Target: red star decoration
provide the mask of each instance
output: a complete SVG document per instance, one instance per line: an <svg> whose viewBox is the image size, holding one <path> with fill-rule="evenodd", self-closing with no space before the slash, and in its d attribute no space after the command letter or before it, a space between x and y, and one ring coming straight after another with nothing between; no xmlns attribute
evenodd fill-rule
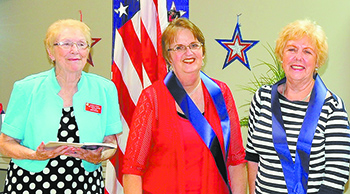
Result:
<svg viewBox="0 0 350 194"><path fill-rule="evenodd" d="M244 63L246 63L246 59L244 55L244 50L251 45L253 45L250 43L246 44L242 43L240 38L237 34L235 38L234 37L234 42L232 42L222 43L230 50L228 58L229 61L233 60L236 57L240 58L243 62Z"/></svg>
<svg viewBox="0 0 350 194"><path fill-rule="evenodd" d="M101 40L101 38L92 38L91 48ZM91 64L94 68L94 66L91 53L90 51L89 56L87 60L87 63ZM82 19L82 12L83 11L79 10L80 16L80 21L83 22Z"/></svg>
<svg viewBox="0 0 350 194"><path fill-rule="evenodd" d="M91 48L101 40L101 38L92 38L92 39L91 47L89 48ZM94 68L94 66L91 53L90 51L89 56L87 60L87 62L93 66Z"/></svg>

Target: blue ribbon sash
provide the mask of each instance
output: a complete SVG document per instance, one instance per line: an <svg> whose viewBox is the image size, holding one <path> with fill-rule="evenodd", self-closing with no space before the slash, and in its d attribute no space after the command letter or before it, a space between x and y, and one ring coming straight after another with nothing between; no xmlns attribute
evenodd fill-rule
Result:
<svg viewBox="0 0 350 194"><path fill-rule="evenodd" d="M327 92L327 89L318 74L316 74L315 82L310 99L298 138L296 150L295 162L294 163L289 150L281 112L281 106L279 101L277 88L277 86L286 82L286 77L272 86L272 96L271 100L272 118L272 133L274 146L281 163L285 180L287 185L288 193L293 194L306 194L309 171L309 166L311 147L317 125L322 109Z"/></svg>
<svg viewBox="0 0 350 194"><path fill-rule="evenodd" d="M217 166L221 174L229 188L227 171L226 164L227 153L229 148L230 132L230 122L227 111L226 105L220 87L210 78L202 72L200 72L200 76L210 95L214 103L220 119L223 133L225 150L225 154L223 154L219 141L215 132L205 117L204 117L195 104L186 92L174 73L175 72L170 71L167 75L164 80L164 82L172 96L180 107L183 112L189 120L200 136L203 141L210 150L215 160Z"/></svg>

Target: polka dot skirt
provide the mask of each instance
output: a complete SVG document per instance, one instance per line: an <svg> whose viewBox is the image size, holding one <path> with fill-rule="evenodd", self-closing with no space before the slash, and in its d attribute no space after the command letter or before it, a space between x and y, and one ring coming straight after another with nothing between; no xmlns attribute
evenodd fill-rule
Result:
<svg viewBox="0 0 350 194"><path fill-rule="evenodd" d="M36 173L30 172L22 168L10 161L5 182L4 193L9 194L16 194L20 193L27 194L57 194L55 193L64 194L101 194L104 190L104 186L102 174L102 167L92 172L87 172L83 167L80 159L62 155L50 160L48 164L43 171ZM79 142L79 137L78 130L74 115L73 107L69 107L62 110L63 115L62 116L58 133L58 141L75 142Z"/></svg>

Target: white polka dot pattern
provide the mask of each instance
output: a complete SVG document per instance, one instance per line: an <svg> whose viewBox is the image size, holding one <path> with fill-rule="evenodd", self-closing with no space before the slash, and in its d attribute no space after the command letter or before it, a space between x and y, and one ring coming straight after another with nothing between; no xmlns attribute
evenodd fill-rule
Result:
<svg viewBox="0 0 350 194"><path fill-rule="evenodd" d="M101 194L104 190L104 186L102 174L102 167L92 172L86 172L80 159L65 156L64 154L50 160L47 166L43 171L35 173L34 172L30 172L18 166L11 160L9 165L5 184L4 193L15 194L21 193L26 194L40 194L47 193L54 194L58 193L71 194ZM72 107L62 109L62 116L58 132L57 139L58 141L73 142L79 142L79 134Z"/></svg>

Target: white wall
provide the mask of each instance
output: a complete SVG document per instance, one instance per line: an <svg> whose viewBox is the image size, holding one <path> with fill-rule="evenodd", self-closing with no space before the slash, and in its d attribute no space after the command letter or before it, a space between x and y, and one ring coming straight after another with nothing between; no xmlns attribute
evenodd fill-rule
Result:
<svg viewBox="0 0 350 194"><path fill-rule="evenodd" d="M347 109L350 110L350 89L348 85L349 81L350 41L350 1L346 0L331 1L327 0L296 0L290 1L282 0L190 0L190 19L201 28L206 38L207 44L207 56L204 70L208 75L226 82L232 90L238 107L250 101L251 95L247 92L240 90L240 86L248 83L253 77L253 73L258 76L267 70L263 67L253 67L261 61L272 62L271 58L264 47L268 44L273 46L281 28L294 20L307 18L314 20L324 28L329 40L329 63L320 69L321 76L329 89L340 96L345 102ZM44 48L43 41L47 27L58 19L71 18L80 19L79 10L83 12L83 20L91 27L93 37L103 39L93 47L93 60L96 67L90 67L89 71L109 78L110 74L112 38L112 0L0 0L0 101L6 109L13 82L33 73L39 72L50 68ZM227 52L215 39L231 39L237 22L237 14L242 14L239 19L241 26L242 38L246 40L259 40L260 42L246 53L253 71L249 70L237 60L223 70L222 69ZM248 107L238 108L240 117L246 116ZM244 139L246 138L246 129L242 128Z"/></svg>
<svg viewBox="0 0 350 194"><path fill-rule="evenodd" d="M230 1L226 0L215 1L207 0L192 0L190 3L190 18L194 22L202 29L206 37L207 43L207 61L204 69L210 75L220 79L228 83L234 94L238 106L242 105L245 101L250 100L251 96L247 96L245 91L240 91L239 85L248 83L252 78L253 73L257 75L265 73L266 69L262 67L253 67L262 61L272 62L271 58L264 47L268 44L273 46L280 30L287 24L298 19L308 18L315 21L322 26L328 36L329 46L329 59L328 64L324 65L319 71L322 78L329 89L344 99L348 110L350 107L350 88L346 85L350 80L350 69L349 65L350 55L350 13L348 10L350 6L350 1L344 0L335 1L319 0L311 0L307 1L301 0L286 1L268 0L234 0ZM252 71L250 71L237 60L223 70L221 69L223 65L227 53L225 49L214 40L217 39L231 39L237 20L237 14L242 14L239 18L241 28L242 38L248 40L260 40L259 43L247 52ZM245 114L244 109L238 109L241 116Z"/></svg>

